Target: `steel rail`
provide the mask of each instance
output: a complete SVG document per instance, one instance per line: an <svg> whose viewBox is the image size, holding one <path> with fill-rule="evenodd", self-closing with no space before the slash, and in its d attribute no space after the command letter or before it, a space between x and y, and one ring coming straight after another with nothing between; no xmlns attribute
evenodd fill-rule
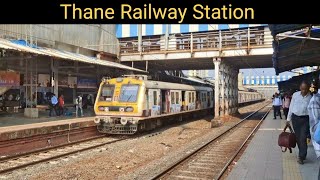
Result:
<svg viewBox="0 0 320 180"><path fill-rule="evenodd" d="M219 180L223 175L229 166L238 155L243 148L247 143L249 139L250 139L260 126L264 120L271 110L271 107L264 115L260 120L258 124L256 126L248 136L242 144L234 154L225 165L221 171L220 172L215 179Z"/></svg>
<svg viewBox="0 0 320 180"><path fill-rule="evenodd" d="M175 168L180 165L185 161L206 147L210 144L223 136L227 133L234 129L236 127L243 122L257 113L262 109L269 105L271 103L268 103L260 108L254 112L253 112L244 118L239 121L239 122L232 126L228 129L217 136L197 149L191 153L185 156L158 174L151 178L152 180L159 179L167 174Z"/></svg>
<svg viewBox="0 0 320 180"><path fill-rule="evenodd" d="M34 161L27 163L12 167L1 170L0 169L0 174L2 174L13 171L19 169L29 166L52 160L67 156L73 154L80 152L85 151L99 147L109 144L110 144L121 141L128 139L126 138L121 138L123 139L119 139L103 143L98 144L93 146L88 147L77 150L72 151L58 155L46 158L40 160ZM67 144L66 146L68 146ZM21 157L23 157L22 155Z"/></svg>

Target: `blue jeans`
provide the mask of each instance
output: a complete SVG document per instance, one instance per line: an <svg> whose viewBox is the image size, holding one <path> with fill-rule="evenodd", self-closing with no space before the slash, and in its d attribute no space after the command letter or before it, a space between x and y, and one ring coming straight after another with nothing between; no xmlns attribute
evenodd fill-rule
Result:
<svg viewBox="0 0 320 180"><path fill-rule="evenodd" d="M83 116L83 110L82 106L76 105L76 117L78 117L78 109L80 109L81 116Z"/></svg>

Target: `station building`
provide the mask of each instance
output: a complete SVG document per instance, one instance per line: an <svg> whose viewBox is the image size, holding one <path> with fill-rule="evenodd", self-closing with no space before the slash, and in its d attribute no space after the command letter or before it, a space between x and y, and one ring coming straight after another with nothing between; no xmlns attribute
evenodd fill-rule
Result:
<svg viewBox="0 0 320 180"><path fill-rule="evenodd" d="M81 93L85 99L88 99L87 104L93 105L98 86L102 77L113 77L135 71L143 72L144 71L120 64L117 59L118 45L118 41L116 37L116 25L0 25L0 60L1 79L0 83L2 94L2 104L38 109L40 105L46 105L46 94L49 92L59 95L64 95L66 104L73 105L75 97Z"/></svg>

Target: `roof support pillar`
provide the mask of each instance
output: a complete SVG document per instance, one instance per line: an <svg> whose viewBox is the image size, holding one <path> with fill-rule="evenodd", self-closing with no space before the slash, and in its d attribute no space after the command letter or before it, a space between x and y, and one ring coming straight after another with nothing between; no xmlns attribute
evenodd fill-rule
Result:
<svg viewBox="0 0 320 180"><path fill-rule="evenodd" d="M52 91L57 97L58 93L58 70L59 64L58 66L58 61L55 61L52 57L51 60L51 81Z"/></svg>
<svg viewBox="0 0 320 180"><path fill-rule="evenodd" d="M234 114L238 112L238 75L239 69L236 68L224 62L222 62L220 58L214 58L213 60L215 67L215 119L219 119L221 116Z"/></svg>
<svg viewBox="0 0 320 180"><path fill-rule="evenodd" d="M213 60L215 68L215 90L214 88L215 92L214 92L215 94L215 119L219 119L220 115L220 69L221 59L219 58L214 58Z"/></svg>
<svg viewBox="0 0 320 180"><path fill-rule="evenodd" d="M142 52L142 24L138 24L138 51L141 52Z"/></svg>

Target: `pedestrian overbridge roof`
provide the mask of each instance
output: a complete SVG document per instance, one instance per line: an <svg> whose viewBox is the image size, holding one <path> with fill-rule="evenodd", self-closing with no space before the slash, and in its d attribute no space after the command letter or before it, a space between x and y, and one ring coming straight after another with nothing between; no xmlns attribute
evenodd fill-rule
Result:
<svg viewBox="0 0 320 180"><path fill-rule="evenodd" d="M147 72L145 71L118 63L105 60L101 60L95 57L86 56L81 54L60 50L54 49L52 48L40 47L33 45L28 44L25 40L13 40L1 39L0 37L0 49L14 50L16 51L35 54L36 55L40 55L47 56L60 59L76 61L84 63L99 65L109 67L140 72Z"/></svg>
<svg viewBox="0 0 320 180"><path fill-rule="evenodd" d="M282 72L305 66L315 66L320 65L320 60L319 62L320 54L320 29L316 28L312 25L308 24L298 25L294 24L288 25L278 24L280 25L268 25L274 38L273 45L273 50L274 50L272 58L273 64L277 75Z"/></svg>

